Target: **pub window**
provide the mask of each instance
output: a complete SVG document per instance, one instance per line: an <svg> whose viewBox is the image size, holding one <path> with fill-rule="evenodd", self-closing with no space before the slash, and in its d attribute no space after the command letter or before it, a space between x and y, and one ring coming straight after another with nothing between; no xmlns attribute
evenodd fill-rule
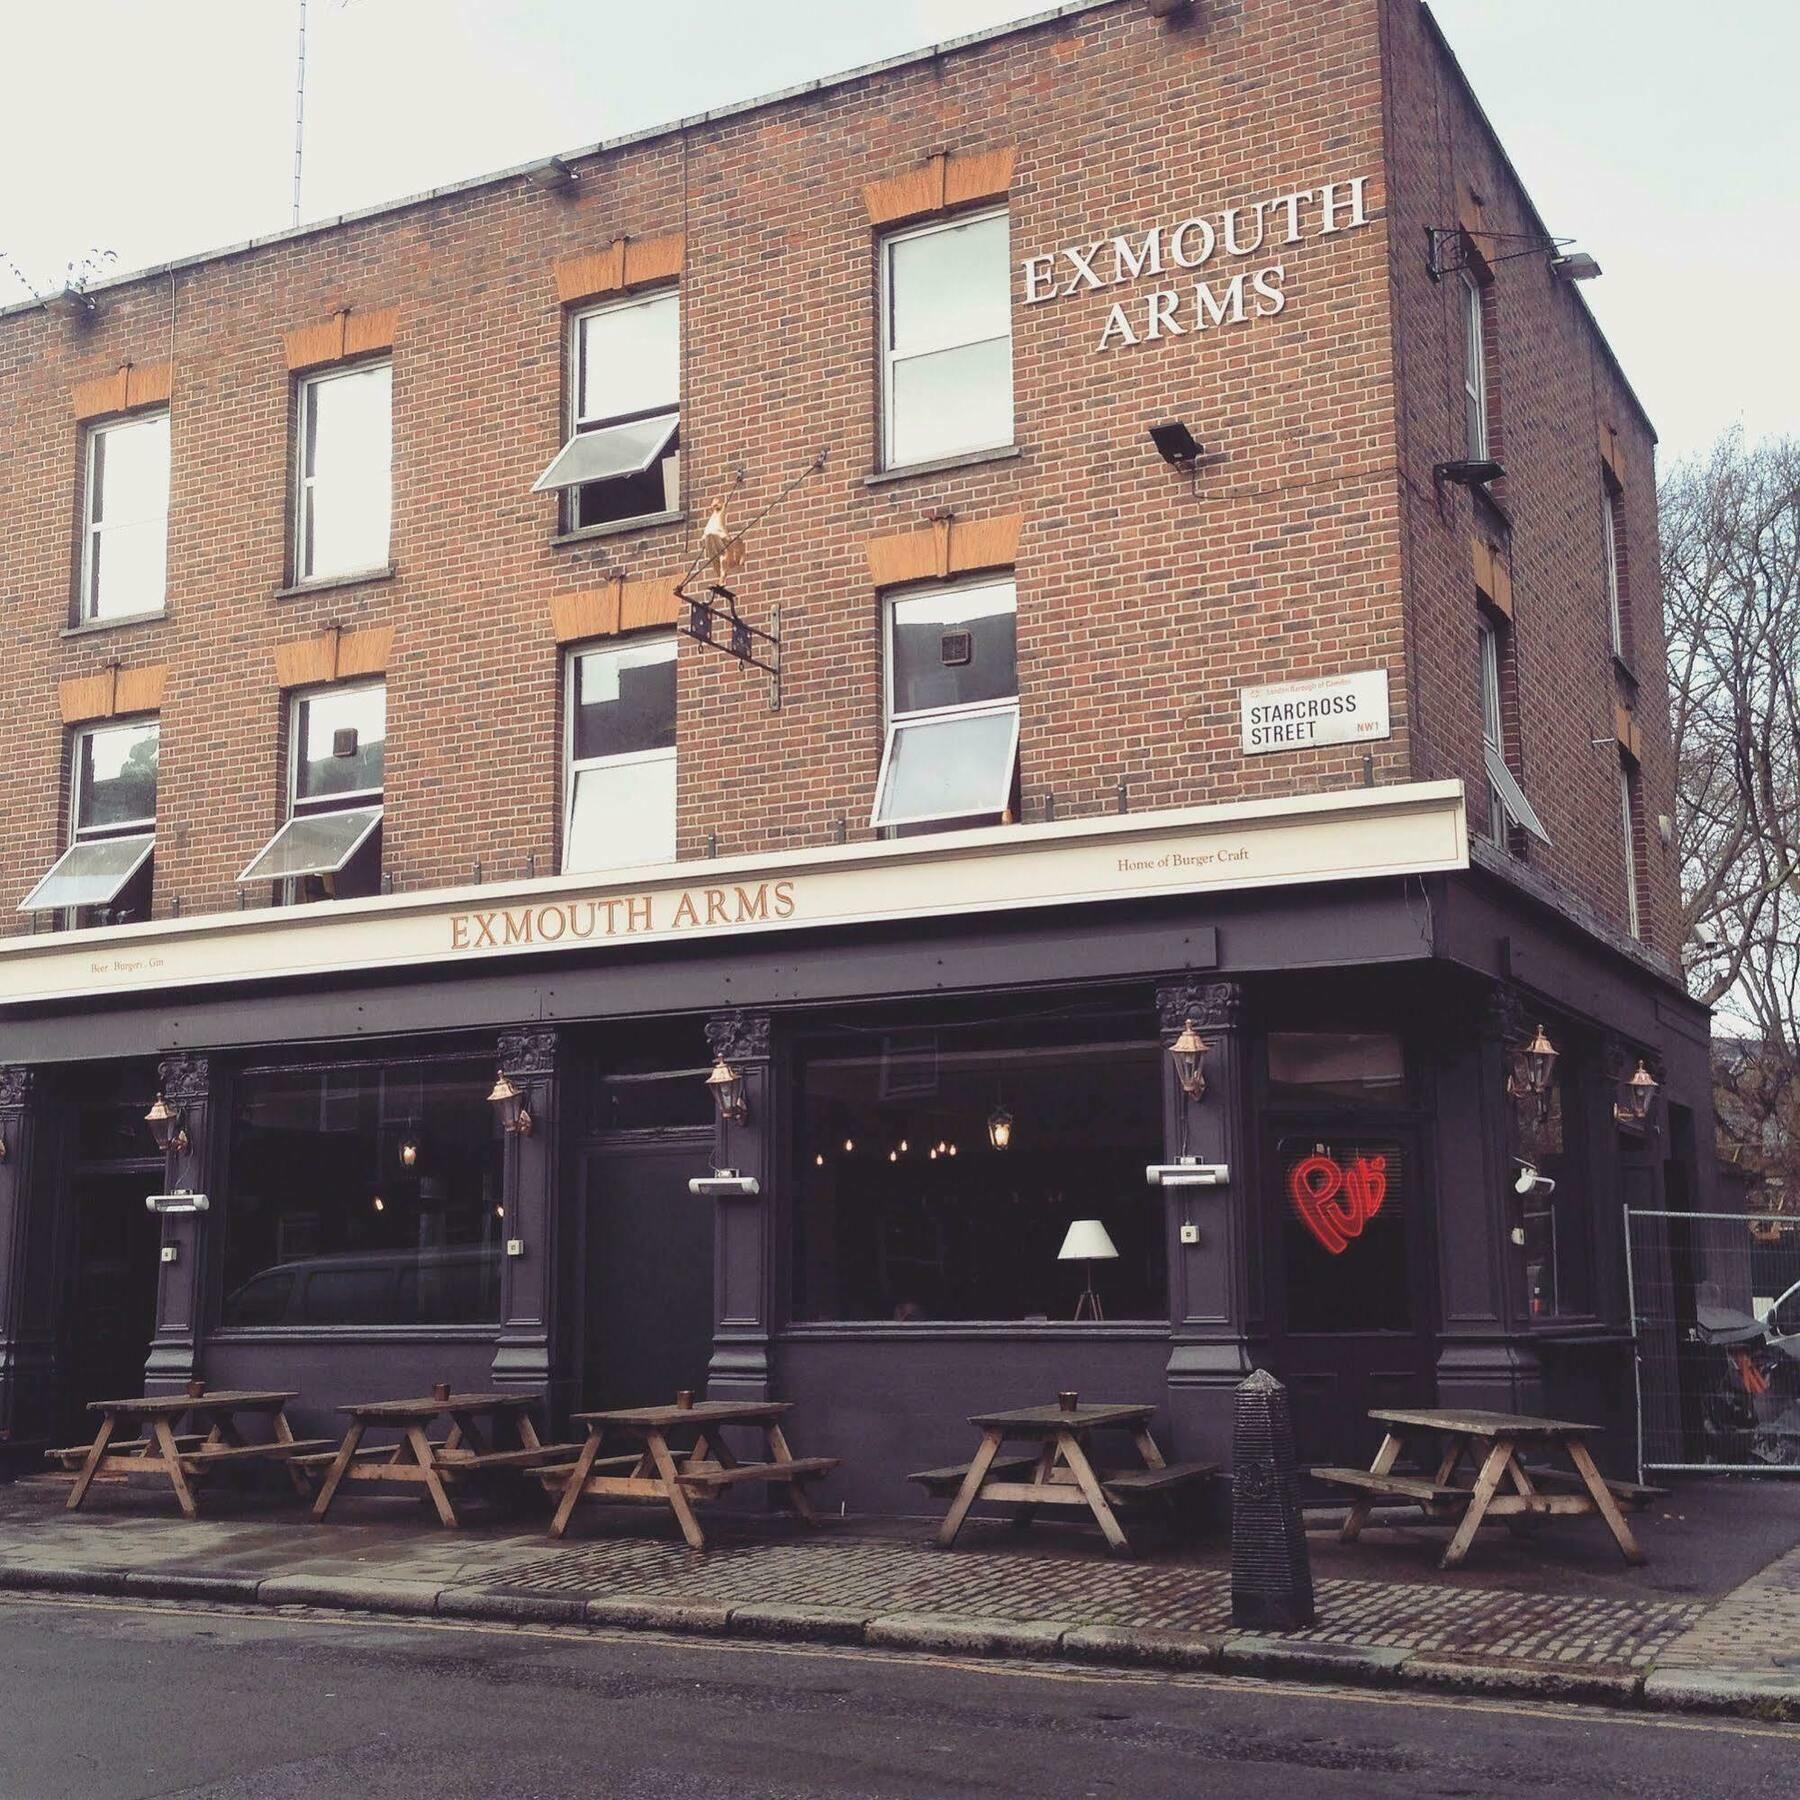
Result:
<svg viewBox="0 0 1800 1800"><path fill-rule="evenodd" d="M1630 762L1622 756L1619 762L1618 777L1622 831L1627 923L1630 935L1636 939L1642 936L1636 845L1636 807L1634 791L1634 770Z"/></svg>
<svg viewBox="0 0 1800 1800"><path fill-rule="evenodd" d="M315 690L292 696L289 725L288 818L237 879L242 884L266 881L280 882L279 897L290 902L367 896L379 891L386 724L384 683L377 682Z"/></svg>
<svg viewBox="0 0 1800 1800"><path fill-rule="evenodd" d="M486 1094L493 1077L491 1060L460 1058L294 1069L248 1069L234 1085L230 1192L224 1207L224 1298L220 1324L228 1328L437 1326L491 1323L499 1318L501 1254L507 1232L497 1136Z"/></svg>
<svg viewBox="0 0 1800 1800"><path fill-rule="evenodd" d="M170 473L170 418L166 411L95 426L87 433L81 617L88 622L161 612L165 608L167 523Z"/></svg>
<svg viewBox="0 0 1800 1800"><path fill-rule="evenodd" d="M676 644L673 637L652 637L569 654L566 738L564 872L576 872L671 860L675 853L676 787Z"/></svg>
<svg viewBox="0 0 1800 1800"><path fill-rule="evenodd" d="M1098 1219L1117 1254L1091 1265L1106 1321L1167 1319L1164 1211L1142 1170L1161 1155L1161 1053L1151 1020L1124 1012L1089 1020L957 1026L926 1034L861 1032L819 1042L803 1061L795 1256L795 1317L800 1320L890 1322L1073 1321L1089 1270L1058 1256L1072 1222Z"/></svg>
<svg viewBox="0 0 1800 1800"><path fill-rule="evenodd" d="M1485 339L1485 288L1472 269L1465 267L1459 274L1464 349L1465 429L1465 454L1472 461L1488 460L1490 453L1490 440Z"/></svg>
<svg viewBox="0 0 1800 1800"><path fill-rule="evenodd" d="M1601 515L1604 561L1604 579L1612 654L1622 662L1628 662L1620 573L1618 518L1618 497L1611 488L1603 483L1601 498Z"/></svg>
<svg viewBox="0 0 1800 1800"><path fill-rule="evenodd" d="M85 728L74 733L71 742L67 848L26 897L18 910L36 914L66 913L68 923L117 923L147 918L150 914L160 722L153 718Z"/></svg>
<svg viewBox="0 0 1800 1800"><path fill-rule="evenodd" d="M1487 834L1497 845L1506 846L1508 827L1515 827L1549 844L1548 833L1509 767L1505 750L1501 688L1502 626L1483 612L1478 619L1479 683L1485 770L1488 785Z"/></svg>
<svg viewBox="0 0 1800 1800"><path fill-rule="evenodd" d="M298 387L295 577L301 582L385 571L389 561L392 483L391 364L384 361L332 370L302 379Z"/></svg>
<svg viewBox="0 0 1800 1800"><path fill-rule="evenodd" d="M1518 1158L1555 1183L1552 1192L1535 1192L1519 1201L1521 1217L1517 1240L1522 1245L1526 1305L1533 1322L1592 1315L1591 1197L1586 1191L1579 1133L1583 1121L1571 1114L1569 1097L1582 1091L1581 1071L1568 1066L1579 1057L1567 1052L1556 1065L1541 1108L1533 1100L1520 1101ZM1552 1023L1551 1031L1557 1042L1568 1042Z"/></svg>
<svg viewBox="0 0 1800 1800"><path fill-rule="evenodd" d="M1408 1243L1413 1171L1408 1140L1378 1132L1358 1135L1296 1131L1277 1142L1276 1171L1281 1185L1279 1243L1288 1329L1296 1333L1410 1329L1415 1320Z"/></svg>
<svg viewBox="0 0 1800 1800"><path fill-rule="evenodd" d="M570 412L567 442L532 489L565 493L564 528L573 530L673 514L679 510L680 301L677 289L668 290L572 314L568 338Z"/></svg>
<svg viewBox="0 0 1800 1800"><path fill-rule="evenodd" d="M1014 584L1010 579L893 595L886 601L886 736L871 823L877 827L976 825L995 822L1010 810L1014 812L1019 727Z"/></svg>
<svg viewBox="0 0 1800 1800"><path fill-rule="evenodd" d="M1009 231L1008 213L1003 209L890 234L881 242L884 466L894 468L1010 445L1014 430Z"/></svg>
<svg viewBox="0 0 1800 1800"><path fill-rule="evenodd" d="M1407 1097L1405 1061L1401 1039L1390 1033L1273 1031L1267 1036L1267 1057L1271 1097L1282 1102L1340 1100L1378 1104L1405 1104Z"/></svg>

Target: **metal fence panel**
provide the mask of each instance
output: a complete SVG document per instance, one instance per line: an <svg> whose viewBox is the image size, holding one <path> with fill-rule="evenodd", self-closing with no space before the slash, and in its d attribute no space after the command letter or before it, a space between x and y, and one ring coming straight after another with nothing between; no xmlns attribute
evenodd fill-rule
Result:
<svg viewBox="0 0 1800 1800"><path fill-rule="evenodd" d="M1766 1473L1800 1469L1800 1220L1757 1214L1699 1213L1626 1208L1628 1275L1635 1345L1639 1469Z"/></svg>

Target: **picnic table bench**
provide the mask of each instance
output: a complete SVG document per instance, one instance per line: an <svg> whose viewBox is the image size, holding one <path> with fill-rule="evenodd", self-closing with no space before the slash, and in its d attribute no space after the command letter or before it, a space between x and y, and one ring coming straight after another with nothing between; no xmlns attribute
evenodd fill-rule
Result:
<svg viewBox="0 0 1800 1800"><path fill-rule="evenodd" d="M969 1422L982 1432L981 1443L968 1464L919 1471L909 1477L935 1496L954 1495L937 1537L940 1547L950 1548L976 1502L1016 1503L1015 1525L1028 1525L1040 1506L1086 1507L1098 1524L1110 1548L1117 1554L1130 1554L1130 1540L1114 1509L1139 1503L1164 1502L1208 1484L1220 1473L1217 1464L1197 1462L1168 1465L1147 1426L1156 1409L1149 1405L1092 1404L1058 1404L970 1416ZM1088 1457L1084 1441L1093 1431L1110 1428L1128 1431L1143 1463L1139 1468L1097 1469ZM1038 1445L1034 1455L1004 1457L999 1453L1008 1440L1027 1440Z"/></svg>
<svg viewBox="0 0 1800 1800"><path fill-rule="evenodd" d="M345 1481L419 1486L447 1529L460 1524L448 1489L471 1478L509 1471L528 1473L572 1454L574 1444L543 1444L530 1415L539 1402L535 1395L512 1393L449 1393L417 1398L361 1403L338 1408L351 1419L342 1442L301 1459L304 1467L324 1470L324 1479L313 1508L314 1520L324 1520ZM367 1446L361 1441L370 1428L397 1431L395 1443ZM490 1441L497 1428L505 1428L516 1442L506 1447L491 1447ZM446 1414L452 1423L442 1439L432 1439L429 1427Z"/></svg>
<svg viewBox="0 0 1800 1800"><path fill-rule="evenodd" d="M308 1454L330 1446L330 1439L296 1440L285 1416L285 1404L297 1397L293 1391L221 1390L90 1402L86 1410L101 1417L91 1444L49 1450L48 1456L76 1475L65 1506L79 1510L95 1481L157 1475L168 1481L185 1518L199 1516L193 1488L200 1479L227 1468L265 1462L283 1464L298 1493L307 1493L304 1463ZM246 1442L238 1423L238 1415L267 1417L273 1435L269 1441ZM177 1434L175 1426L186 1418L197 1428ZM124 1438L120 1432L134 1427L142 1434Z"/></svg>
<svg viewBox="0 0 1800 1800"><path fill-rule="evenodd" d="M1340 1542L1355 1542L1375 1506L1385 1499L1418 1505L1427 1519L1457 1524L1439 1567L1459 1567L1484 1521L1527 1527L1547 1517L1597 1515L1605 1522L1626 1561L1637 1566L1645 1559L1623 1517L1621 1506L1642 1507L1661 1491L1602 1477L1586 1444L1601 1428L1575 1422L1479 1410L1395 1409L1371 1411L1368 1416L1386 1430L1370 1469L1325 1467L1313 1469L1314 1478L1357 1494L1341 1529ZM1431 1476L1399 1472L1395 1466L1408 1439L1434 1438L1440 1446L1437 1467ZM1521 1453L1527 1447L1564 1454L1571 1468L1525 1461ZM1465 1456L1475 1471L1470 1486L1454 1479Z"/></svg>
<svg viewBox="0 0 1800 1800"><path fill-rule="evenodd" d="M574 1461L547 1466L535 1471L547 1490L559 1496L549 1533L560 1539L582 1498L658 1502L669 1506L690 1548L705 1549L706 1540L691 1503L718 1498L728 1488L752 1482L785 1489L794 1513L809 1524L818 1522L805 1485L830 1473L840 1462L835 1457L795 1457L780 1424L791 1408L788 1403L713 1401L675 1404L578 1413L572 1419L586 1427L587 1437ZM741 1461L720 1434L731 1425L760 1428L768 1451L764 1461ZM602 1458L599 1453L609 1432L638 1440L639 1449ZM669 1443L670 1432L689 1430L696 1434L692 1445L677 1447Z"/></svg>

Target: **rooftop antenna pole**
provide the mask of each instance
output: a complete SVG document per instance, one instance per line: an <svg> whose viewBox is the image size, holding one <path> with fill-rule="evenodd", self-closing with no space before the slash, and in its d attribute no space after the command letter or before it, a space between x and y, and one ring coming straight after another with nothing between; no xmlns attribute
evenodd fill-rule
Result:
<svg viewBox="0 0 1800 1800"><path fill-rule="evenodd" d="M298 0L299 23L295 103L295 136L292 217L292 223L296 228L300 222L306 55L306 30L307 0Z"/></svg>

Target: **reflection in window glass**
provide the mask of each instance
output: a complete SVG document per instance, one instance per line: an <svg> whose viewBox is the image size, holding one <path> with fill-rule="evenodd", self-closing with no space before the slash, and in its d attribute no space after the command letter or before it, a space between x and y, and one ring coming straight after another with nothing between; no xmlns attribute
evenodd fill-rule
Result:
<svg viewBox="0 0 1800 1800"><path fill-rule="evenodd" d="M166 550L170 463L170 422L167 413L95 427L89 437L83 617L104 619L164 609L166 589Z"/></svg>
<svg viewBox="0 0 1800 1800"><path fill-rule="evenodd" d="M491 1062L404 1062L292 1071L249 1071L236 1086L232 1124L231 1190L224 1207L225 1326L477 1324L497 1319L504 1222L499 1147L486 1095L492 1080Z"/></svg>
<svg viewBox="0 0 1800 1800"><path fill-rule="evenodd" d="M391 512L391 365L382 362L314 377L301 383L298 577L303 580L382 569L388 564Z"/></svg>
<svg viewBox="0 0 1800 1800"><path fill-rule="evenodd" d="M897 723L894 727L872 822L878 826L951 820L971 822L998 814L1005 808L1012 784L1018 725L1016 706L965 714L957 713Z"/></svg>
<svg viewBox="0 0 1800 1800"><path fill-rule="evenodd" d="M78 837L127 826L154 825L160 733L157 720L86 730L78 737L74 829Z"/></svg>
<svg viewBox="0 0 1800 1800"><path fill-rule="evenodd" d="M901 1047L873 1035L848 1046L826 1045L804 1063L795 1274L795 1313L803 1319L893 1321L1072 1319L1087 1271L1057 1258L1068 1227L1076 1219L1100 1219L1120 1254L1094 1266L1094 1281L1109 1320L1167 1317L1163 1206L1143 1181L1143 1167L1161 1156L1161 1053L1149 1022L1123 1016L1080 1025L946 1028L924 1052L911 1032ZM995 1148L990 1122L1009 1118L1006 1148Z"/></svg>
<svg viewBox="0 0 1800 1800"><path fill-rule="evenodd" d="M570 657L570 758L566 783L565 871L589 870L671 859L675 855L676 757L676 646L674 638L655 638L581 652Z"/></svg>
<svg viewBox="0 0 1800 1800"><path fill-rule="evenodd" d="M891 604L891 712L896 716L949 706L971 705L1017 696L1015 587L1009 580L970 588L924 591L896 596Z"/></svg>
<svg viewBox="0 0 1800 1800"><path fill-rule="evenodd" d="M680 299L674 288L577 315L573 322L570 441L562 454L568 458L584 436L605 440L592 451L594 475L587 475L588 459L577 450L560 485L572 489L567 522L572 530L643 517L679 508Z"/></svg>
<svg viewBox="0 0 1800 1800"><path fill-rule="evenodd" d="M384 684L324 690L299 698L295 707L296 753L294 798L297 804L351 794L379 793L383 787L386 725Z"/></svg>
<svg viewBox="0 0 1800 1800"><path fill-rule="evenodd" d="M1002 211L895 234L884 241L884 416L886 465L894 467L1010 444L1013 432L1009 217Z"/></svg>
<svg viewBox="0 0 1800 1800"><path fill-rule="evenodd" d="M1270 1087L1274 1098L1331 1097L1375 1103L1402 1103L1406 1099L1404 1057L1399 1037L1385 1033L1270 1032L1267 1042Z"/></svg>

